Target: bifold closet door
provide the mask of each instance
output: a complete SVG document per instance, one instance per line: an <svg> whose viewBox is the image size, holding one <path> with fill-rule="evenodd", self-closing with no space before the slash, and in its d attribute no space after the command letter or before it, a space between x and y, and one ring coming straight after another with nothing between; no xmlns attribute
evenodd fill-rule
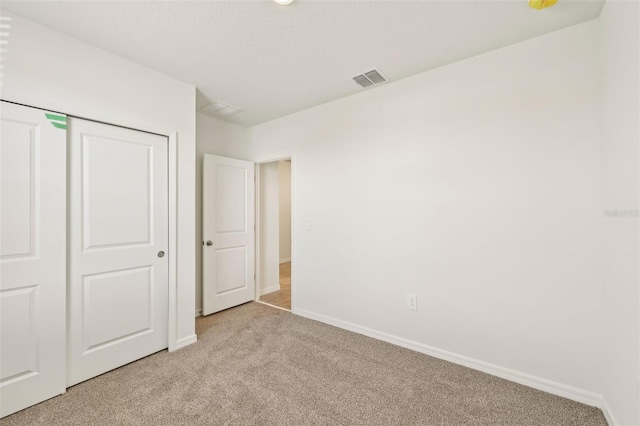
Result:
<svg viewBox="0 0 640 426"><path fill-rule="evenodd" d="M168 344L168 260L168 225L168 142L166 137L70 117L69 122L70 179L69 322L68 385L72 385L166 348Z"/></svg>
<svg viewBox="0 0 640 426"><path fill-rule="evenodd" d="M66 340L66 279L66 145L65 116L23 106L2 102L0 106L1 123L0 148L0 372L0 418L65 392Z"/></svg>

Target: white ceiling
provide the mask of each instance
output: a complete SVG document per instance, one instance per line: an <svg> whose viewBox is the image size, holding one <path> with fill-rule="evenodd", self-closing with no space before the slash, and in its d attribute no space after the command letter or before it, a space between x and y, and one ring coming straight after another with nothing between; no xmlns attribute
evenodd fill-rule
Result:
<svg viewBox="0 0 640 426"><path fill-rule="evenodd" d="M599 15L604 0L586 1L562 0L554 7L540 11L528 8L526 0L354 1L321 1L295 0L290 6L280 6L269 0L252 1L3 1L1 7L14 13L196 86L199 90L198 106L217 100L244 110L226 120L245 126L250 126L365 90L355 84L350 77L377 67L392 81L592 19Z"/></svg>

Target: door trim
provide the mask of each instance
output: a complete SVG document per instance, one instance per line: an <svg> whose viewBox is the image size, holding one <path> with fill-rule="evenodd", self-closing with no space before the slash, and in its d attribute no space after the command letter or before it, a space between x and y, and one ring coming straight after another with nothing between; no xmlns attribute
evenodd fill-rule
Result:
<svg viewBox="0 0 640 426"><path fill-rule="evenodd" d="M296 198L295 194L296 182L296 175L295 171L297 164L294 153L290 155L270 159L255 161L255 262L256 280L255 297L255 301L260 302L260 294L261 272L259 267L260 261L260 225L261 221L260 202L261 189L260 182L260 168L261 164L270 163L285 160L291 160L291 261L291 313L296 313L297 309L296 296L296 263L297 256L296 247Z"/></svg>
<svg viewBox="0 0 640 426"><path fill-rule="evenodd" d="M168 265L168 330L168 347L169 353L196 341L190 338L189 342L182 342L178 345L177 332L177 255L177 152L177 132L168 135L168 203L169 207L168 218L169 223L168 248L169 252Z"/></svg>

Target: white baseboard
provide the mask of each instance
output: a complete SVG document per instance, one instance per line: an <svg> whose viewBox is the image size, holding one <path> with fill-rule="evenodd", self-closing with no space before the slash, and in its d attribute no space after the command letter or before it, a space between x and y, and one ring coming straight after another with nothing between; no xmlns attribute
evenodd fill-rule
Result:
<svg viewBox="0 0 640 426"><path fill-rule="evenodd" d="M273 285L260 290L260 296L270 293L281 290L280 289L280 285L278 283L277 285Z"/></svg>
<svg viewBox="0 0 640 426"><path fill-rule="evenodd" d="M196 334L192 334L192 335L181 338L176 341L176 345L174 350L177 350L197 342L197 338Z"/></svg>
<svg viewBox="0 0 640 426"><path fill-rule="evenodd" d="M470 368L536 389L602 409L610 425L617 426L610 412L606 413L603 405L604 401L602 396L593 392L556 382L526 373L510 369L421 343L364 327L351 323L301 309L294 309L292 313L383 341Z"/></svg>
<svg viewBox="0 0 640 426"><path fill-rule="evenodd" d="M195 316L196 318L202 316L202 311L201 309L197 309L195 313Z"/></svg>
<svg viewBox="0 0 640 426"><path fill-rule="evenodd" d="M279 262L280 264L290 262L291 260L290 256L289 258L284 258L279 260Z"/></svg>
<svg viewBox="0 0 640 426"><path fill-rule="evenodd" d="M615 418L611 409L606 400L606 399L602 398L602 403L600 407L609 426L619 426L619 424Z"/></svg>

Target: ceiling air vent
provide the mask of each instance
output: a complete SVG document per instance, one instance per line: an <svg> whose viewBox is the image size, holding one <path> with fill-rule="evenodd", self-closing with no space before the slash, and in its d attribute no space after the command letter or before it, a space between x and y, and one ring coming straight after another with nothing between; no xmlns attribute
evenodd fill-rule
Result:
<svg viewBox="0 0 640 426"><path fill-rule="evenodd" d="M228 117L236 114L242 111L242 109L235 107L229 105L222 102L217 101L204 106L199 109L204 112L211 115L215 115L219 116Z"/></svg>
<svg viewBox="0 0 640 426"><path fill-rule="evenodd" d="M360 87L366 88L378 84L386 82L387 80L378 69L373 69L375 70L368 71L360 75L353 77L353 79Z"/></svg>

